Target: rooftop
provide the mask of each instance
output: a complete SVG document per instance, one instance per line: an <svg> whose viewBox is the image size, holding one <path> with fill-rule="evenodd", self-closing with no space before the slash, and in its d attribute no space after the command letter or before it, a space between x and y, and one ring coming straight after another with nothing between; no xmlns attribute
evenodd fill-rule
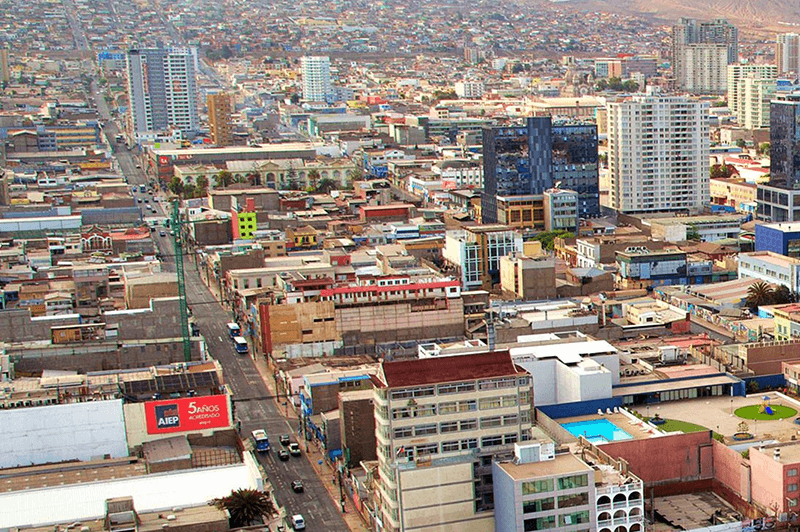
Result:
<svg viewBox="0 0 800 532"><path fill-rule="evenodd" d="M393 362L383 362L382 367L383 386L391 388L426 385L439 383L514 375L524 373L512 361L508 351L495 351L488 353L447 357L439 357Z"/></svg>
<svg viewBox="0 0 800 532"><path fill-rule="evenodd" d="M498 463L498 466L509 475L512 479L522 481L538 478L564 475L572 473L585 473L593 469L571 453L565 453L563 454L556 454L554 460L548 460L536 462L518 464L511 462L506 462Z"/></svg>
<svg viewBox="0 0 800 532"><path fill-rule="evenodd" d="M796 266L800 265L800 259L792 258L768 251L757 251L759 252L746 253L740 254L740 265L743 258L756 259L784 268L788 268L792 266Z"/></svg>

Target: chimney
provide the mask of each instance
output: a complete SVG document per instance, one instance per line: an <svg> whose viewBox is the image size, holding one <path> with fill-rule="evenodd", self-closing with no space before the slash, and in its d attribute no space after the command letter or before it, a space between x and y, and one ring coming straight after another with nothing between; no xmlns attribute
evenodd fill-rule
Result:
<svg viewBox="0 0 800 532"><path fill-rule="evenodd" d="M246 207L245 210L247 212L254 212L255 210L255 199L251 197L247 197L245 200Z"/></svg>

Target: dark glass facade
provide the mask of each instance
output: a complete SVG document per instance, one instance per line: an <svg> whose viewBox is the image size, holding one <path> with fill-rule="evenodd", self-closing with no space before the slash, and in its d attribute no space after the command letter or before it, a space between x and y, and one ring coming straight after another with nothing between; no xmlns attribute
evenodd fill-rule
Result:
<svg viewBox="0 0 800 532"><path fill-rule="evenodd" d="M557 184L562 188L576 191L579 195L579 216L586 217L599 214L598 151L597 129L595 125L553 125L550 117L529 117L525 126L489 128L483 130L484 182L484 192L482 198L482 223L497 223L497 196L514 196L540 194Z"/></svg>

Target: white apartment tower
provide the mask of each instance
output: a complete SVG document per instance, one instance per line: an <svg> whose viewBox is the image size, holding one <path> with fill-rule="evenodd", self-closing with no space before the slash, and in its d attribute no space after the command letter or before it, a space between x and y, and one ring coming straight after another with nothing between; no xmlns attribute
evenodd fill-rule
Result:
<svg viewBox="0 0 800 532"><path fill-rule="evenodd" d="M180 129L183 133L199 131L199 119L197 102L196 59L194 50L186 48L160 46L152 49L132 49L127 51L126 58L128 80L129 110L128 115L130 131L133 135L163 131L173 128Z"/></svg>
<svg viewBox="0 0 800 532"><path fill-rule="evenodd" d="M303 91L303 99L310 101L327 101L332 98L333 92L331 78L330 58L326 56L303 56L301 60Z"/></svg>
<svg viewBox="0 0 800 532"><path fill-rule="evenodd" d="M743 64L739 63L727 65L727 91L728 107L739 119L741 125L743 117L739 115L743 88L740 83L743 79L748 77L755 79L773 80L773 85L777 75L777 66L769 64ZM769 120L764 127L769 127Z"/></svg>
<svg viewBox="0 0 800 532"><path fill-rule="evenodd" d="M791 73L800 74L800 35L794 33L778 34L776 41L776 59L778 74L783 75Z"/></svg>
<svg viewBox="0 0 800 532"><path fill-rule="evenodd" d="M608 126L610 193L611 206L619 212L638 213L661 211L681 211L698 212L709 200L709 139L708 104L691 100L685 97L647 94L607 104Z"/></svg>
<svg viewBox="0 0 800 532"><path fill-rule="evenodd" d="M738 58L738 29L723 19L706 22L683 18L672 29L672 63L676 86L679 89L698 94L723 94L726 89L726 65L737 63Z"/></svg>
<svg viewBox="0 0 800 532"><path fill-rule="evenodd" d="M770 127L770 103L776 94L776 79L760 78L754 74L750 74L737 82L737 107L733 110L737 117L739 125L743 128L749 130Z"/></svg>

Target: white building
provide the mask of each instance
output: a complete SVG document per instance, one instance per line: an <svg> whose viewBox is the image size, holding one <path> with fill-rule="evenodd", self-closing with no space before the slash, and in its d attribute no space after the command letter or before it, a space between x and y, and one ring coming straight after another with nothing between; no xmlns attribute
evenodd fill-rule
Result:
<svg viewBox="0 0 800 532"><path fill-rule="evenodd" d="M459 98L472 99L477 99L483 96L485 89L484 83L479 81L461 81L455 83L454 89L456 94Z"/></svg>
<svg viewBox="0 0 800 532"><path fill-rule="evenodd" d="M303 56L301 60L303 99L309 101L327 101L331 99L333 95L331 76L330 58L326 56Z"/></svg>
<svg viewBox="0 0 800 532"><path fill-rule="evenodd" d="M445 159L432 165L431 169L433 173L441 178L442 188L445 190L483 188L483 166L480 161L469 160L465 159Z"/></svg>
<svg viewBox="0 0 800 532"><path fill-rule="evenodd" d="M727 72L728 45L723 44L709 43L693 44L684 45L681 49L683 70L680 78L676 80L683 89L693 94L725 94L727 86L726 80Z"/></svg>
<svg viewBox="0 0 800 532"><path fill-rule="evenodd" d="M690 100L684 96L636 95L628 99L607 103L608 123L608 146L610 189L610 205L618 211L628 213L658 211L699 211L710 199L708 166L709 156L709 133L708 104Z"/></svg>
<svg viewBox="0 0 800 532"><path fill-rule="evenodd" d="M739 83L746 78L757 79L774 80L778 75L778 68L774 65L753 65L737 63L733 65L728 65L728 79L727 83L728 95L728 107L739 119L739 123L741 123L740 108L742 98L743 88ZM767 128L769 125L769 120L767 120ZM769 108L769 102L766 107Z"/></svg>
<svg viewBox="0 0 800 532"><path fill-rule="evenodd" d="M777 34L776 45L776 61L778 73L782 75L793 73L797 74L800 73L800 35L793 33Z"/></svg>
<svg viewBox="0 0 800 532"><path fill-rule="evenodd" d="M751 74L738 81L737 88L737 107L733 110L737 117L739 124L745 129L770 128L770 103L776 92L776 78L759 78Z"/></svg>
<svg viewBox="0 0 800 532"><path fill-rule="evenodd" d="M167 48L161 47L148 49L131 49L126 53L128 80L129 109L128 113L129 127L133 135L165 131L172 128L179 129L182 133L199 131L199 119L197 101L196 67L196 49L172 47Z"/></svg>
<svg viewBox="0 0 800 532"><path fill-rule="evenodd" d="M499 283L500 258L509 255L513 252L522 253L523 249L522 235L503 225L482 225L468 228L464 230L447 231L443 253L444 259L451 264L460 268L462 287L466 290L480 289L486 286L491 287L493 276Z"/></svg>
<svg viewBox="0 0 800 532"><path fill-rule="evenodd" d="M577 232L579 223L579 207L578 209L579 196L577 192L570 190L553 188L545 191L543 195L544 205L545 231L555 231L564 230L575 233Z"/></svg>
<svg viewBox="0 0 800 532"><path fill-rule="evenodd" d="M787 286L792 292L800 292L800 260L768 251L760 251L758 252L739 254L738 277L759 279L770 284Z"/></svg>

